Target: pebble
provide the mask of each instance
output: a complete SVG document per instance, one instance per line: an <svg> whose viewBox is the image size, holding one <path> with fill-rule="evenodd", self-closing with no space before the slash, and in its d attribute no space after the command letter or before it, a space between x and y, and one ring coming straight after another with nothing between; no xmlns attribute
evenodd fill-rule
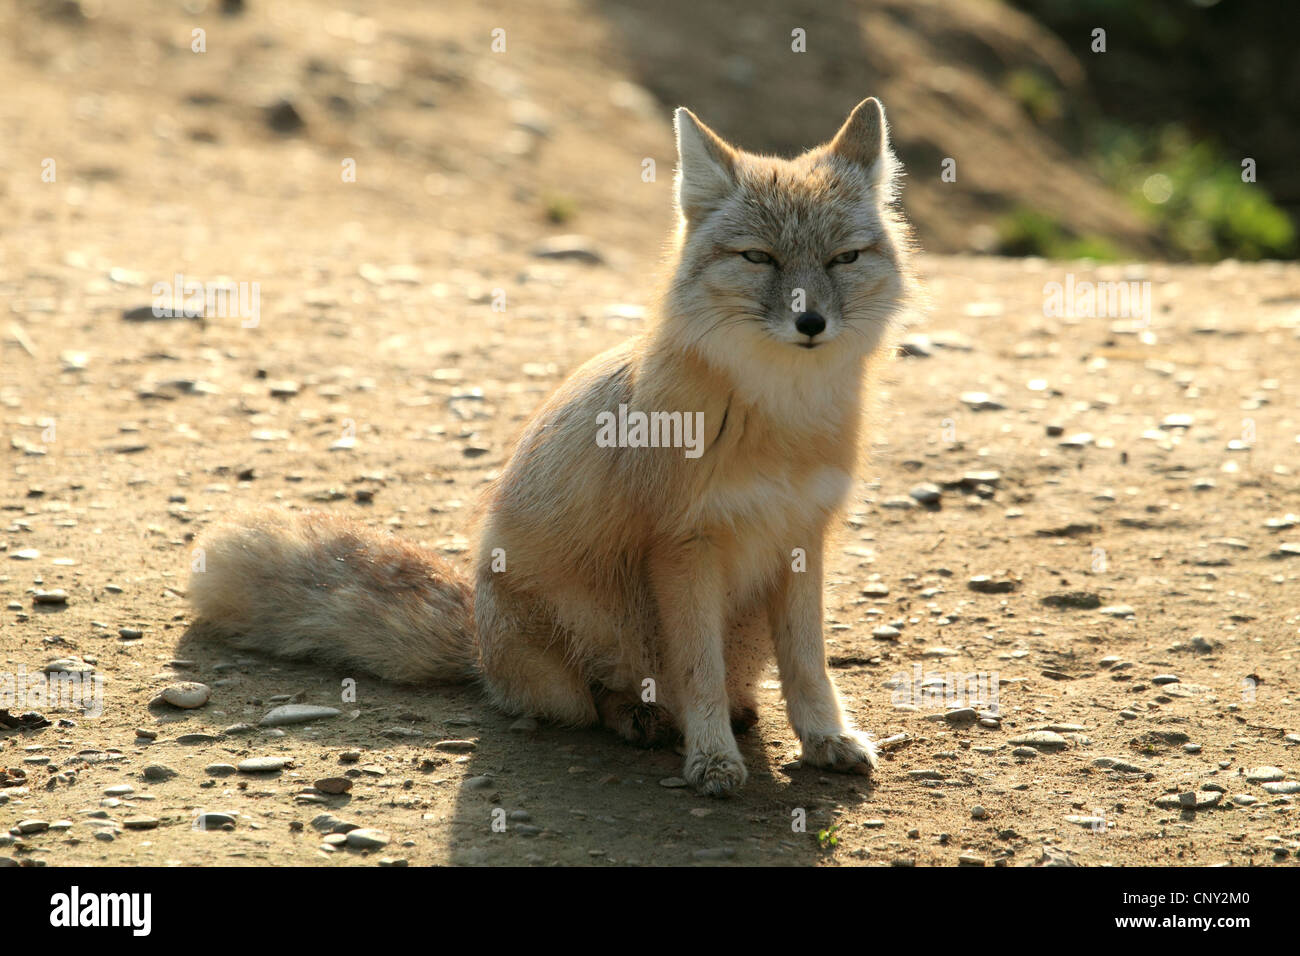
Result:
<svg viewBox="0 0 1300 956"><path fill-rule="evenodd" d="M542 258L574 260L593 265L603 264L605 259L588 238L578 235L561 235L547 238L533 247L532 252L534 256Z"/></svg>
<svg viewBox="0 0 1300 956"><path fill-rule="evenodd" d="M38 590L33 593L33 603L40 605L65 605L68 599L68 595L66 591L62 589L54 589L50 590Z"/></svg>
<svg viewBox="0 0 1300 956"><path fill-rule="evenodd" d="M338 716L342 712L335 708L302 704L288 704L276 707L267 713L259 722L259 726L266 727L274 727L306 723L314 720Z"/></svg>
<svg viewBox="0 0 1300 956"><path fill-rule="evenodd" d="M1260 783L1281 781L1285 779L1285 774L1281 769L1271 766L1261 766L1246 772L1246 781L1254 783Z"/></svg>
<svg viewBox="0 0 1300 956"><path fill-rule="evenodd" d="M123 828L134 830L146 830L156 828L160 822L157 818L145 816L128 818L123 821Z"/></svg>
<svg viewBox="0 0 1300 956"><path fill-rule="evenodd" d="M1038 756L1040 752L1030 747L1023 746L1014 748L1011 752L1013 756L1024 758L1034 758Z"/></svg>
<svg viewBox="0 0 1300 956"><path fill-rule="evenodd" d="M161 699L173 706L184 709L193 709L203 706L209 699L212 691L208 685L197 682L181 682L165 687L161 694Z"/></svg>
<svg viewBox="0 0 1300 956"><path fill-rule="evenodd" d="M675 776L672 776L658 780L659 786L671 789L683 788L688 786L688 781L683 778Z"/></svg>
<svg viewBox="0 0 1300 956"><path fill-rule="evenodd" d="M213 763L205 767L204 771L208 776L215 777L224 777L233 775L238 772L238 768L234 765L227 763Z"/></svg>
<svg viewBox="0 0 1300 956"><path fill-rule="evenodd" d="M206 811L199 814L195 817L193 828L199 830L220 830L228 827L233 828L236 824L236 819L234 815L226 813Z"/></svg>
<svg viewBox="0 0 1300 956"><path fill-rule="evenodd" d="M1300 782L1294 781L1270 781L1262 784L1262 788L1266 791L1273 794L1289 794L1300 793Z"/></svg>
<svg viewBox="0 0 1300 956"><path fill-rule="evenodd" d="M163 782L173 778L178 775L176 771L162 764L150 764L143 767L142 774L143 779L149 782Z"/></svg>
<svg viewBox="0 0 1300 956"><path fill-rule="evenodd" d="M985 859L976 854L968 853L963 853L958 858L958 862L959 866L985 867L986 863Z"/></svg>
<svg viewBox="0 0 1300 956"><path fill-rule="evenodd" d="M1014 745L1036 747L1034 748L1058 750L1065 748L1068 744L1067 739L1054 731L1034 731L1012 738L1009 742Z"/></svg>
<svg viewBox="0 0 1300 956"><path fill-rule="evenodd" d="M1163 809L1207 809L1218 805L1222 798L1223 794L1215 791L1199 791L1165 795L1155 799L1155 805Z"/></svg>
<svg viewBox="0 0 1300 956"><path fill-rule="evenodd" d="M237 765L237 771L244 773L261 773L278 771L293 766L292 758L274 757L247 758Z"/></svg>
<svg viewBox="0 0 1300 956"><path fill-rule="evenodd" d="M1098 613L1106 616L1117 617L1130 617L1135 615L1135 610L1130 606L1123 603L1118 605L1112 605L1100 608Z"/></svg>
<svg viewBox="0 0 1300 956"><path fill-rule="evenodd" d="M965 392L960 395L960 401L974 411L995 411L1004 410L1007 406L983 392Z"/></svg>
<svg viewBox="0 0 1300 956"><path fill-rule="evenodd" d="M981 805L977 804L971 808L971 815L973 819L980 820L987 819L989 815L987 810Z"/></svg>
<svg viewBox="0 0 1300 956"><path fill-rule="evenodd" d="M346 845L351 848L358 849L376 849L384 847L390 842L390 838L379 830L371 828L358 828L346 833Z"/></svg>
<svg viewBox="0 0 1300 956"><path fill-rule="evenodd" d="M898 628L888 625L882 625L872 630L872 637L876 639L887 640L894 640L901 636L901 632Z"/></svg>
<svg viewBox="0 0 1300 956"><path fill-rule="evenodd" d="M887 597L890 589L887 585L877 582L866 584L861 590L862 595L869 597L878 598Z"/></svg>
<svg viewBox="0 0 1300 956"><path fill-rule="evenodd" d="M950 723L964 723L976 721L978 716L974 708L959 708L948 711L943 715L945 720Z"/></svg>
<svg viewBox="0 0 1300 956"><path fill-rule="evenodd" d="M1151 683L1158 685L1163 685L1168 684L1177 683L1181 680L1178 676L1171 674L1162 674L1151 677Z"/></svg>
<svg viewBox="0 0 1300 956"><path fill-rule="evenodd" d="M47 821L36 819L27 819L19 822L16 827L20 835L29 835L44 832L48 830L50 825Z"/></svg>
<svg viewBox="0 0 1300 956"><path fill-rule="evenodd" d="M516 720L509 726L509 730L513 732L524 733L530 733L538 730L539 726L538 721L534 718L525 716Z"/></svg>
<svg viewBox="0 0 1300 956"><path fill-rule="evenodd" d="M968 588L979 593L998 594L1014 592L1018 586L1018 582L1008 578L985 575L976 575L968 580Z"/></svg>
<svg viewBox="0 0 1300 956"><path fill-rule="evenodd" d="M334 795L346 793L352 789L352 781L345 777L324 777L316 780L313 785L315 788L323 793Z"/></svg>
<svg viewBox="0 0 1300 956"><path fill-rule="evenodd" d="M475 751L478 745L476 741L467 739L450 739L436 742L433 746L435 750L453 753L469 753Z"/></svg>
<svg viewBox="0 0 1300 956"><path fill-rule="evenodd" d="M114 797L126 796L135 792L134 787L125 784L110 786L103 791L104 795Z"/></svg>
<svg viewBox="0 0 1300 956"><path fill-rule="evenodd" d="M928 505L937 503L941 500L942 492L939 486L933 483L922 483L910 489L909 494L911 497L921 504Z"/></svg>

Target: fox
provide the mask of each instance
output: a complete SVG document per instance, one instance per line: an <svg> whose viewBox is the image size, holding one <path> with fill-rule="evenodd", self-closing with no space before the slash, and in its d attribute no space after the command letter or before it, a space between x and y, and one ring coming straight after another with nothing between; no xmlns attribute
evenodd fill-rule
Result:
<svg viewBox="0 0 1300 956"><path fill-rule="evenodd" d="M911 231L897 205L901 168L892 150L883 105L870 97L857 105L831 140L792 159L750 153L730 144L684 107L674 111L678 161L674 183L676 218L662 286L642 332L582 365L535 411L478 507L471 566L463 570L430 550L330 513L261 509L217 521L195 541L205 558L187 586L196 633L269 655L352 666L386 680L408 685L478 682L499 711L574 727L605 726L637 746L677 746L684 755L683 777L703 795L728 796L743 786L749 774L735 737L758 721L758 686L774 656L789 722L800 743L802 765L868 775L878 766L877 745L849 719L828 670L823 633L824 550L851 492L872 396L870 383L911 293ZM680 413L704 427L694 454L670 441L597 441L598 422L635 414Z"/></svg>

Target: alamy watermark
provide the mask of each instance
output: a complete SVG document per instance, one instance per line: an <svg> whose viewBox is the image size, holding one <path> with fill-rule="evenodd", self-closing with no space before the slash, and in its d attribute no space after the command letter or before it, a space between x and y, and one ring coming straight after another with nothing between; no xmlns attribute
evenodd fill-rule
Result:
<svg viewBox="0 0 1300 956"><path fill-rule="evenodd" d="M999 714L999 672L924 672L921 663L913 664L912 673L896 672L886 686L892 687L892 702L895 706L904 705L920 707L944 706L948 708L981 707L993 714Z"/></svg>
<svg viewBox="0 0 1300 956"><path fill-rule="evenodd" d="M42 672L28 673L25 666L20 664L16 672L0 672L0 708L13 711L55 709L81 710L86 717L97 718L103 714L103 675L97 672L88 673L58 672L46 673Z"/></svg>
<svg viewBox="0 0 1300 956"><path fill-rule="evenodd" d="M1130 318L1139 320L1143 325L1149 324L1151 317L1151 281L1076 281L1073 273L1066 273L1064 284L1055 281L1046 283L1043 288L1044 302L1043 311L1044 317L1089 318Z"/></svg>
<svg viewBox="0 0 1300 956"><path fill-rule="evenodd" d="M629 411L627 404L619 404L617 414L607 410L596 415L597 430L596 443L598 447L658 448L663 447L684 448L686 458L698 458L703 454L704 438L704 412L657 412Z"/></svg>
<svg viewBox="0 0 1300 956"><path fill-rule="evenodd" d="M256 328L260 322L260 283L243 281L237 283L232 281L202 282L190 279L178 273L171 284L164 282L155 283L152 288L154 299L151 312L155 318L239 318L243 328Z"/></svg>

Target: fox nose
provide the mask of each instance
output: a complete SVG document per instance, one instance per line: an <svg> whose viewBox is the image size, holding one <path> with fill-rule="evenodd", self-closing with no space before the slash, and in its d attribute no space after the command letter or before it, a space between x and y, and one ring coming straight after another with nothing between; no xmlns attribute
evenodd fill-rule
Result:
<svg viewBox="0 0 1300 956"><path fill-rule="evenodd" d="M810 311L801 313L796 319L795 325L799 333L813 338L824 331L826 327L826 321L819 313Z"/></svg>

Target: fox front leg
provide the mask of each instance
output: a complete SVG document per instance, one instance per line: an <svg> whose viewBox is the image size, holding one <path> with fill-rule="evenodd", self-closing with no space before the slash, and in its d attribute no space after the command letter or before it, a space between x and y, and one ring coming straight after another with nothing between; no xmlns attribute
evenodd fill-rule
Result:
<svg viewBox="0 0 1300 956"><path fill-rule="evenodd" d="M867 735L854 730L846 717L826 666L824 641L822 633L823 605L822 542L818 541L815 548L808 548L808 566L803 572L788 571L776 586L769 607L770 625L785 699L791 724L800 739L804 764L842 772L868 773L876 767L876 750Z"/></svg>
<svg viewBox="0 0 1300 956"><path fill-rule="evenodd" d="M671 696L685 739L686 758L683 776L702 793L713 796L726 796L741 786L748 776L732 730L726 680L723 636L726 592L720 565L707 542L696 539L651 555L650 572L659 614L663 656Z"/></svg>

